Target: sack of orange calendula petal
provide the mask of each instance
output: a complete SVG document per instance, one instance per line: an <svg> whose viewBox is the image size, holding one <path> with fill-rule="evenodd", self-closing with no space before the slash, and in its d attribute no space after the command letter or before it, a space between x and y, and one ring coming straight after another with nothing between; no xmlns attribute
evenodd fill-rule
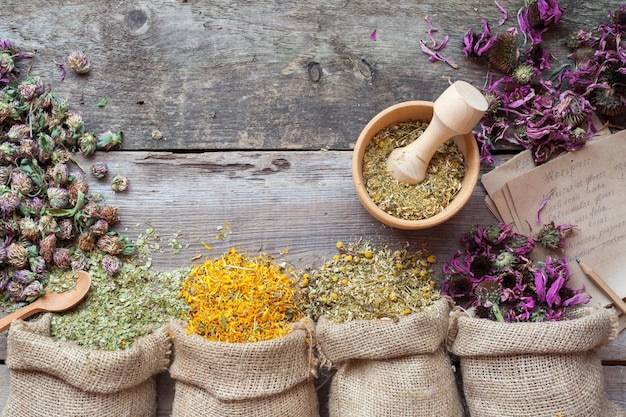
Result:
<svg viewBox="0 0 626 417"><path fill-rule="evenodd" d="M314 325L310 320L302 319L295 296L295 281L290 270L276 264L272 257L262 254L252 257L233 248L219 258L206 260L203 264L194 266L189 276L182 284L181 297L190 305L190 313L182 320L174 320L171 324L174 352L170 373L175 382L175 394L172 410L172 417L250 416L319 417L318 400L314 384L317 364L313 354L314 342Z"/></svg>

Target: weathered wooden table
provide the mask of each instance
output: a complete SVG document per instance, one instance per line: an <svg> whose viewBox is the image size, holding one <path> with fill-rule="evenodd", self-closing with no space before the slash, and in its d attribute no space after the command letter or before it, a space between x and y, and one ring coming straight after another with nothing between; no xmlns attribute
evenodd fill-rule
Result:
<svg viewBox="0 0 626 417"><path fill-rule="evenodd" d="M507 0L499 2L510 14L503 27L496 26L503 14L493 1L384 0L369 2L342 0L297 1L107 0L33 1L3 0L1 8L0 39L8 39L20 50L34 52L34 57L21 62L20 69L39 76L83 115L88 131L122 130L125 140L120 150L96 154L112 171L128 176L131 185L127 193L113 194L106 183L94 182L91 191L104 193L108 203L119 207L122 229L129 237L143 232L149 223L164 238L179 234L183 248L177 255L168 251L155 255L154 268L167 269L190 264L192 256L205 252L199 241L213 238L225 221L231 226L228 239L212 243L217 254L234 245L275 254L289 248L286 258L296 267L317 266L335 253L335 241L366 238L376 242L424 244L442 263L460 248L459 239L471 225L496 221L483 203L485 191L479 184L469 204L455 218L431 230L411 232L391 229L375 221L361 206L354 191L350 170L351 150L362 127L381 109L398 102L417 99L434 100L452 80L463 79L481 86L487 77L484 65L464 58L460 47L467 28L481 29L480 16L487 18L495 32L516 25L516 14L523 2ZM586 2L561 0L567 10L561 23L546 37L545 46L556 56L557 64L568 59L562 42L573 31L597 26L620 2L605 0ZM608 397L626 409L626 332L602 350ZM440 30L434 34L440 40L447 34L451 40L442 53L460 67L456 70L441 62L431 63L420 48L420 40L429 41L427 15ZM92 62L92 71L86 77L69 74L62 82L57 65L73 50L84 50ZM159 377L159 415L169 415L174 387L166 373ZM7 338L0 336L0 410L9 393L9 374L4 362ZM515 150L503 151L496 159L496 165L508 159ZM482 165L483 173L495 165ZM97 106L104 97L107 106Z"/></svg>

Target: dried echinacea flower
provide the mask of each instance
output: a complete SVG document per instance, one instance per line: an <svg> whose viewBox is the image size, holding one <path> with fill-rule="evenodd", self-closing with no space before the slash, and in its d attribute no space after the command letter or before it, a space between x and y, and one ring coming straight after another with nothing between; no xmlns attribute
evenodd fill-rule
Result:
<svg viewBox="0 0 626 417"><path fill-rule="evenodd" d="M127 190L128 186L128 180L125 176L121 175L116 175L113 179L111 183L111 189L115 192L122 192Z"/></svg>
<svg viewBox="0 0 626 417"><path fill-rule="evenodd" d="M513 232L510 225L498 224L485 227L475 226L461 239L466 248L465 253L458 252L443 268L444 276L441 293L450 297L463 308L474 308L478 317L507 322L552 321L565 319L568 308L587 303L591 297L584 292L584 287L574 290L568 286L569 274L567 260L548 257L544 262L533 262L530 256L535 244L534 240L530 237ZM573 226L569 225L556 226L552 223L544 228L546 239L551 241L554 247L562 246L564 238L573 231Z"/></svg>
<svg viewBox="0 0 626 417"><path fill-rule="evenodd" d="M524 85L529 84L535 76L536 72L534 68L531 65L523 64L515 68L513 72L512 76L519 84Z"/></svg>
<svg viewBox="0 0 626 417"><path fill-rule="evenodd" d="M495 37L495 39L487 51L487 55L490 63L491 63L499 70L505 74L511 74L518 66L521 54L516 31L508 31Z"/></svg>
<svg viewBox="0 0 626 417"><path fill-rule="evenodd" d="M85 53L81 51L73 51L68 57L67 61L70 68L73 72L80 74L84 74L89 72L90 68L90 63Z"/></svg>

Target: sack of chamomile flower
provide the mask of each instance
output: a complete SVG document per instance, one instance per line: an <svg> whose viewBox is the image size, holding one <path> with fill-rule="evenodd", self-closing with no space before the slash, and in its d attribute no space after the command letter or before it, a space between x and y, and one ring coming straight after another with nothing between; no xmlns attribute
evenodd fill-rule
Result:
<svg viewBox="0 0 626 417"><path fill-rule="evenodd" d="M261 254L253 258L233 249L216 259L207 259L203 264L194 266L187 279L183 281L180 295L190 306L189 313L181 320L172 320L171 327L174 349L174 358L169 372L175 382L175 393L172 412L172 417L251 416L319 417L317 392L314 385L317 363L314 356L314 324L309 320L303 319L295 296L295 280L291 272L274 263L270 256Z"/></svg>
<svg viewBox="0 0 626 417"><path fill-rule="evenodd" d="M328 399L330 417L390 416L399 417L430 417L434 416L463 417L463 409L450 359L445 349L445 342L451 305L449 300L440 297L431 278L432 265L436 260L424 251L410 252L406 248L393 251L385 247L374 249L369 243L357 242L345 245L338 241L339 254L308 276L302 284L307 290L307 313L317 321L316 329L318 349L323 369L327 369L332 376Z"/></svg>

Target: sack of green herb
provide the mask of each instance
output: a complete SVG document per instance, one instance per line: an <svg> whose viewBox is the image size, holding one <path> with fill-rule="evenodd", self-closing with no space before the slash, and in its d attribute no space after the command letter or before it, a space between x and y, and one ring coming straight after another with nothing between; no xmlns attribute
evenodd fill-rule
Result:
<svg viewBox="0 0 626 417"><path fill-rule="evenodd" d="M87 349L72 342L57 340L49 336L52 315L48 313L37 320L30 322L15 319L9 331L7 345L7 364L10 371L11 391L2 417L27 417L31 416L60 417L74 416L115 417L125 416L132 417L154 416L156 411L156 375L168 367L171 344L167 328L161 328L137 340L129 349L122 351L104 351Z"/></svg>
<svg viewBox="0 0 626 417"><path fill-rule="evenodd" d="M312 323L295 327L287 335L274 339L250 343L232 343L211 341L197 334L187 334L187 325L179 320L171 323L174 349L173 361L169 373L175 381L175 392L172 417L253 416L307 417L319 417L318 402L313 376L316 366L312 356Z"/></svg>
<svg viewBox="0 0 626 417"><path fill-rule="evenodd" d="M580 417L611 417L626 416L626 411L621 410L609 401L604 391L603 368L596 349L614 338L617 333L617 317L613 310L586 307L573 310L565 320L557 321L508 323L473 317L461 310L452 313L450 330L451 352L459 357L464 391L470 415L482 417L553 417L557 416Z"/></svg>
<svg viewBox="0 0 626 417"><path fill-rule="evenodd" d="M329 411L331 417L362 416L427 417L438 416L455 417L464 415L450 359L444 348L447 330L450 305L448 300L442 298L422 311L401 317L397 320L356 320L338 324L331 322L325 316L321 317L316 327L318 344L322 357L329 361L336 370L331 383L329 395Z"/></svg>

